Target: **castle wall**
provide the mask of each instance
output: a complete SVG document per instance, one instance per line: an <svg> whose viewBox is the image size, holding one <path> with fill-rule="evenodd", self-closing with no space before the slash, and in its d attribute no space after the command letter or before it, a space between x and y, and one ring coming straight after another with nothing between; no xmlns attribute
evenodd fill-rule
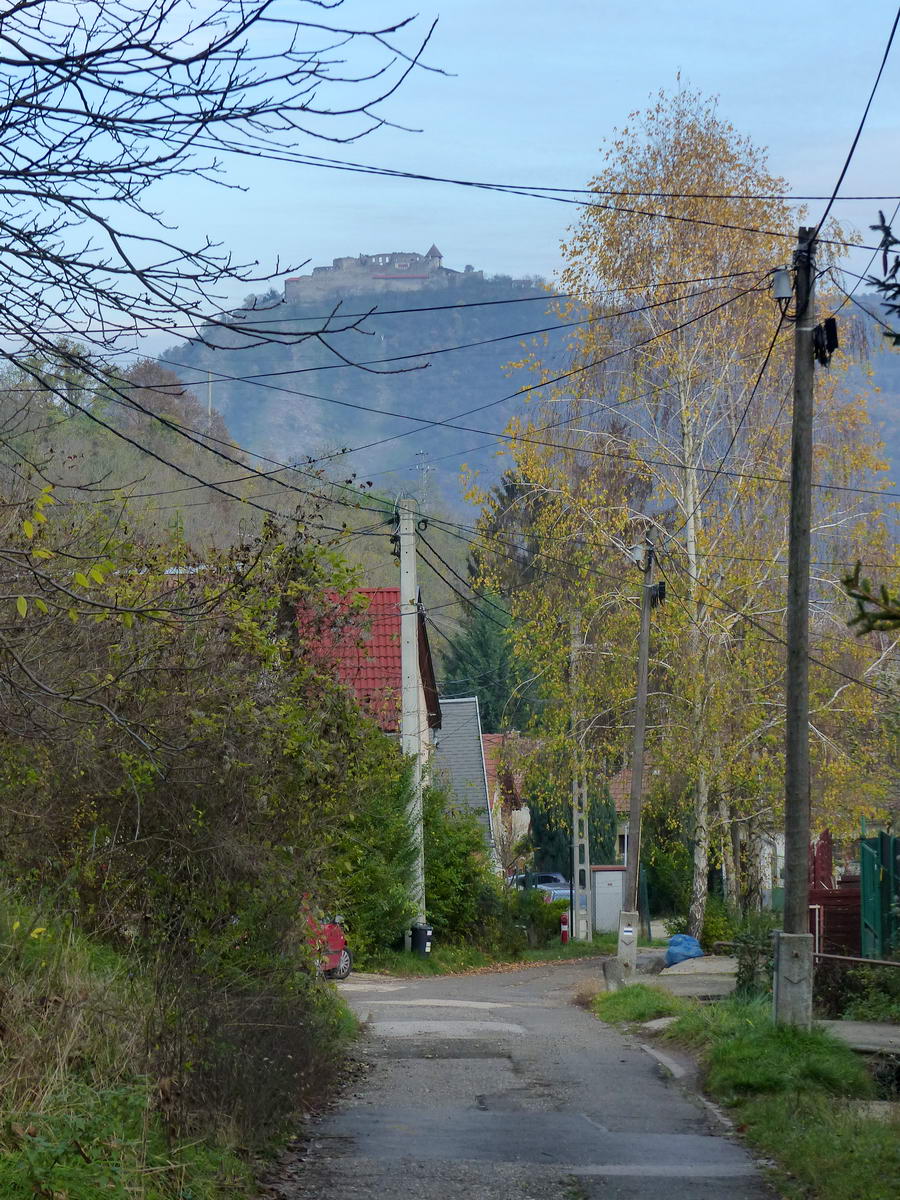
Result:
<svg viewBox="0 0 900 1200"><path fill-rule="evenodd" d="M290 303L351 293L405 293L452 286L464 280L483 279L483 272L469 269L462 272L443 267L438 252L421 255L414 252L391 252L389 253L335 258L330 267L316 267L310 274L287 278L284 287L284 301Z"/></svg>

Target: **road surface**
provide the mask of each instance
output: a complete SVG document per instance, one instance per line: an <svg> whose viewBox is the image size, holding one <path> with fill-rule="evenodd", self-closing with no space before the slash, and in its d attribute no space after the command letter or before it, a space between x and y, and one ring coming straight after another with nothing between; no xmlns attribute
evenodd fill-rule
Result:
<svg viewBox="0 0 900 1200"><path fill-rule="evenodd" d="M268 1194L291 1200L500 1200L773 1200L762 1171L703 1103L689 1094L638 1044L570 1003L574 990L599 972L596 961L469 976L405 980L356 975L340 988L367 1028L356 1051L363 1065L336 1110L312 1126L304 1149L289 1159Z"/></svg>

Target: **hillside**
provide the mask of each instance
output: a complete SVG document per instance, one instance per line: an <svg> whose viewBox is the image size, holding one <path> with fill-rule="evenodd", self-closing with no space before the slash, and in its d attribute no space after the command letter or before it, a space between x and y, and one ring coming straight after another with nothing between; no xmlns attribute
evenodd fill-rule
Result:
<svg viewBox="0 0 900 1200"><path fill-rule="evenodd" d="M499 473L492 433L502 431L511 416L526 409L526 400L505 399L523 381L510 378L507 366L538 341L546 365L566 369L565 337L542 284L531 279L489 278L469 267L462 273L439 267L426 274L401 279L393 263L407 256L425 264L426 256L396 254L345 259L285 284L281 296L273 291L239 314L249 330L246 336L206 330L216 349L195 340L170 349L159 360L201 396L208 396L241 446L288 462L320 461L331 477L369 480L385 494L409 487L434 502L460 508L459 468L466 461L492 483ZM847 374L847 387L870 392L872 417L883 435L891 465L900 463L900 354L884 342L877 324L856 307L841 312L841 341L856 357ZM333 334L300 342L254 338L254 326L293 332L320 328L329 317ZM412 416L425 422L457 420L469 430L417 425ZM859 297L873 313L879 310L875 296Z"/></svg>
<svg viewBox="0 0 900 1200"><path fill-rule="evenodd" d="M216 349L189 341L164 353L160 360L202 396L207 390L207 371L212 372L211 401L243 447L290 461L315 458L351 447L367 447L365 452L340 458L339 474L357 472L386 490L419 485L424 451L429 461L429 495L456 500L458 467L472 448L491 441L476 432L429 428L417 434L415 422L390 415L403 412L426 421L449 420L468 409L494 405L461 421L477 429L501 431L520 403L496 403L516 387L503 370L535 332L555 324L543 286L532 280L482 277L481 272L454 273L452 282L439 277L420 291L386 293L383 287L281 302L267 313L245 312L249 336L210 334L222 348ZM285 331L316 327L339 304L330 328L339 329L324 341L254 343L249 327L263 320ZM549 360L562 359L562 334L555 333L546 349ZM491 466L490 449L472 457L475 464ZM360 370L344 361L366 364ZM371 313L361 324L356 315Z"/></svg>

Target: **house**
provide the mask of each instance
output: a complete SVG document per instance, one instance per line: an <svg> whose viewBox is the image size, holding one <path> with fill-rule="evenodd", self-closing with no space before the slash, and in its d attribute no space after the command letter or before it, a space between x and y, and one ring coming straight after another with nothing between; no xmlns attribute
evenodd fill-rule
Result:
<svg viewBox="0 0 900 1200"><path fill-rule="evenodd" d="M400 588L359 588L340 598L339 608L346 617L342 626L322 631L316 627L310 615L298 610L299 634L306 639L311 651L321 664L332 667L341 682L353 692L362 709L387 733L399 735L402 686ZM435 681L435 672L424 613L420 599L418 617L418 646L420 737L423 761L430 754L434 731L441 728L442 712Z"/></svg>
<svg viewBox="0 0 900 1200"><path fill-rule="evenodd" d="M432 779L446 787L455 807L474 813L482 829L486 846L490 853L493 861L497 862L494 825L489 796L487 772L483 748L479 704L476 696L464 698L440 699L442 722L439 734L435 738L432 765Z"/></svg>
<svg viewBox="0 0 900 1200"><path fill-rule="evenodd" d="M522 754L533 748L533 742L523 738L516 732L492 733L481 735L493 829L498 856L506 872L523 867L525 860L515 854L515 849L531 831L531 813L524 799L522 771L518 761Z"/></svg>
<svg viewBox="0 0 900 1200"><path fill-rule="evenodd" d="M609 793L615 809L617 829L616 836L616 863L626 862L630 807L631 777L631 766L628 762L608 780ZM649 789L649 780L653 772L645 756L642 796L645 800Z"/></svg>

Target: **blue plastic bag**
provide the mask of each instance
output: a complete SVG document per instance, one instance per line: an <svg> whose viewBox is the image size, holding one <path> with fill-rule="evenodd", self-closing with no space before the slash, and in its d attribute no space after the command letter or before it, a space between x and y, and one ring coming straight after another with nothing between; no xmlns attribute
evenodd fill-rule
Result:
<svg viewBox="0 0 900 1200"><path fill-rule="evenodd" d="M671 936L665 956L665 966L669 967L686 960L703 956L703 951L697 939L685 934Z"/></svg>

